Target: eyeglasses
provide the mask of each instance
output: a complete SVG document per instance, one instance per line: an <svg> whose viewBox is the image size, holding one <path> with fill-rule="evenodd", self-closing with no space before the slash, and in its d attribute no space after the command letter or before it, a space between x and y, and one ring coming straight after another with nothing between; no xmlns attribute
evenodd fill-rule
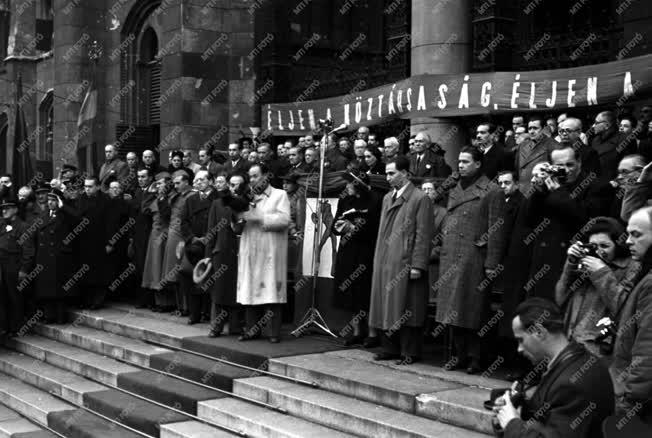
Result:
<svg viewBox="0 0 652 438"><path fill-rule="evenodd" d="M558 132L561 134L566 134L579 131L579 129L569 129L563 128L558 130Z"/></svg>

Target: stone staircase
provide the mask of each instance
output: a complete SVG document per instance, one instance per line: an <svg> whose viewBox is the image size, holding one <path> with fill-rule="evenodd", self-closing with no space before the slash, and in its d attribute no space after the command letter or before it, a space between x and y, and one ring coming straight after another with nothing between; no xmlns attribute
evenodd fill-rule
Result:
<svg viewBox="0 0 652 438"><path fill-rule="evenodd" d="M386 362L373 362L371 353L360 350L342 350L334 343L319 337L287 338L280 344L271 344L264 340L239 343L234 337L206 338L207 325L188 326L180 319L115 304L109 308L92 312L70 311L71 325L36 325L30 335L6 340L0 351L0 436L31 438L56 436L47 427L66 437L230 437L239 436L262 437L483 437L491 435L490 413L481 408L490 388L504 387L507 383L484 376L469 376L418 363L408 367ZM193 354L179 348L246 365L248 369Z"/></svg>

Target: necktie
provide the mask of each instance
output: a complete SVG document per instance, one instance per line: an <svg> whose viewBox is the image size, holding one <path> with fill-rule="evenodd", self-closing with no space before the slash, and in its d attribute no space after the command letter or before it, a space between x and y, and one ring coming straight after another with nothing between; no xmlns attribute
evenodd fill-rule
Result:
<svg viewBox="0 0 652 438"><path fill-rule="evenodd" d="M421 161L422 157L419 155L417 155L417 169L419 168Z"/></svg>
<svg viewBox="0 0 652 438"><path fill-rule="evenodd" d="M392 201L394 202L396 201L398 192L396 191L394 191L394 193L392 197Z"/></svg>
<svg viewBox="0 0 652 438"><path fill-rule="evenodd" d="M54 210L51 210L50 213L50 218L54 218L55 217Z"/></svg>

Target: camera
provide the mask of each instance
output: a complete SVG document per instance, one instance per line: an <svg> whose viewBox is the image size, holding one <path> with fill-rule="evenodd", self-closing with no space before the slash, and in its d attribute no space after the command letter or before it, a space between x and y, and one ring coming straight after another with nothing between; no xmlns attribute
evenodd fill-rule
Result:
<svg viewBox="0 0 652 438"><path fill-rule="evenodd" d="M568 173L566 168L562 166L556 165L551 165L546 168L546 172L549 176L554 178L558 180L556 181L562 182L566 180L568 176Z"/></svg>
<svg viewBox="0 0 652 438"><path fill-rule="evenodd" d="M508 388L492 389L490 392L490 399L485 401L484 404L485 409L492 410L496 405L496 400L500 397L504 395L507 390L510 394L510 400L513 406L517 409L525 404L525 388L523 382L519 381L515 381L513 388ZM504 432L495 416L492 420L492 426L496 436L503 436Z"/></svg>
<svg viewBox="0 0 652 438"><path fill-rule="evenodd" d="M580 245L585 254L585 256L600 257L597 251L599 246L595 243L581 243L580 241Z"/></svg>

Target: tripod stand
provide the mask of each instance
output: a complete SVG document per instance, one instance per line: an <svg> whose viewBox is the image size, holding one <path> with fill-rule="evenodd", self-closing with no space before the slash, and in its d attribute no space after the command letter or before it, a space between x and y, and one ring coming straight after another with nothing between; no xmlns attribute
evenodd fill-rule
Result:
<svg viewBox="0 0 652 438"><path fill-rule="evenodd" d="M331 331L316 306L316 301L318 282L318 277L321 258L320 235L323 222L323 218L321 209L324 201L323 196L324 163L325 161L326 143L328 135L347 128L345 124L323 135L321 143L320 160L317 200L317 222L314 233L311 263L312 282L311 293L311 307L307 310L298 327L290 333L296 337L303 335L309 327L315 326L331 336L337 338L338 336ZM332 121L319 122L326 126Z"/></svg>

